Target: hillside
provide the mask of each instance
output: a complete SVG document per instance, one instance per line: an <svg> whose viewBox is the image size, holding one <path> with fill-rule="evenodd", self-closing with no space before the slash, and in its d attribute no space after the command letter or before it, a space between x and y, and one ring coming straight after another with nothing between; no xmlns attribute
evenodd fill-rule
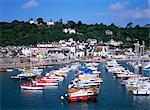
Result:
<svg viewBox="0 0 150 110"><path fill-rule="evenodd" d="M57 21L54 26L47 26L43 21L39 22L38 21L39 25L33 24L28 23L30 22L22 22L15 20L14 21L10 23L4 22L0 22L0 44L1 46L12 45L33 45L37 43L47 42L58 41L63 39L68 40L66 39L72 38L77 41L87 40L89 38L94 38L98 40L99 41L108 41L111 39L118 40L116 41L121 40L124 44L121 46L124 48L133 46L133 43L137 41L137 40L141 41L144 40L147 46L150 44L150 38L149 29L150 31L149 25L142 27L141 27L138 25L137 25L133 27L132 24L133 23L126 24L128 25L124 28L121 28L116 26L112 22L112 24L108 26L104 24L93 24L89 25L87 24L83 24L80 20L77 24L73 21L68 21L68 23L67 24L63 24L62 21ZM65 28L71 28L76 30L76 33L74 34L64 33L63 30ZM114 33L111 35L106 35L106 30L112 31ZM42 24L42 25L39 24L43 23Z"/></svg>

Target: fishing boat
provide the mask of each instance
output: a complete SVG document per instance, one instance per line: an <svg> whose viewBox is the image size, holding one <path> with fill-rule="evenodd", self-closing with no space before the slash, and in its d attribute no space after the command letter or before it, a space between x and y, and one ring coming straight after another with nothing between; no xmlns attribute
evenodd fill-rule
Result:
<svg viewBox="0 0 150 110"><path fill-rule="evenodd" d="M26 82L28 83L22 83L20 86L21 89L34 90L40 90L44 89L44 86L32 84L33 83Z"/></svg>

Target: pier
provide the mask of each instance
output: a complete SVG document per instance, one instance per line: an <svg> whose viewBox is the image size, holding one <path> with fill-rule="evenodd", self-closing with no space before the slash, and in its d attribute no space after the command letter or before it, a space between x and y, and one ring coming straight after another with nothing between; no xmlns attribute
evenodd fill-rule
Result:
<svg viewBox="0 0 150 110"><path fill-rule="evenodd" d="M10 68L22 68L32 66L47 66L56 64L60 65L58 64L66 64L76 62L102 62L108 60L114 60L112 59L107 59L95 60L84 58L85 59L81 58L75 59L68 60L70 59L58 61L57 60L55 61L50 61L52 60L47 61L31 62L29 62L29 58L23 60L27 60L25 62L21 62L19 61L23 59L21 58L19 59L18 57L17 62L13 63L15 62L8 62L8 61L13 59L9 58L1 58L0 67L1 68L5 69ZM131 61L136 60L135 58L132 58L128 59L115 59L118 61ZM142 58L139 60L150 60L149 58Z"/></svg>

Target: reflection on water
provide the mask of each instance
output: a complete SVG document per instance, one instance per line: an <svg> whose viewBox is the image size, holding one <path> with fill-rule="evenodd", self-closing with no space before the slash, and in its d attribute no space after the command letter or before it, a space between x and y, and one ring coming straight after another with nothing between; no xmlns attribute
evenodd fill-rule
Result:
<svg viewBox="0 0 150 110"><path fill-rule="evenodd" d="M133 96L133 106L134 104L137 108L137 110L146 110L150 110L150 96ZM144 109L144 108L145 108L146 109Z"/></svg>
<svg viewBox="0 0 150 110"><path fill-rule="evenodd" d="M147 99L149 101L150 100L150 96L133 96L133 102L145 102Z"/></svg>
<svg viewBox="0 0 150 110"><path fill-rule="evenodd" d="M79 103L74 102L73 103L69 103L69 105L73 108L77 110L88 110L88 102L77 102Z"/></svg>
<svg viewBox="0 0 150 110"><path fill-rule="evenodd" d="M94 101L88 101L74 102L68 103L69 106L74 110L89 110L89 109L97 104L97 100L92 100Z"/></svg>
<svg viewBox="0 0 150 110"><path fill-rule="evenodd" d="M44 89L58 89L58 86L45 86Z"/></svg>
<svg viewBox="0 0 150 110"><path fill-rule="evenodd" d="M30 94L42 94L43 92L43 90L27 90L21 89L21 94L27 95Z"/></svg>

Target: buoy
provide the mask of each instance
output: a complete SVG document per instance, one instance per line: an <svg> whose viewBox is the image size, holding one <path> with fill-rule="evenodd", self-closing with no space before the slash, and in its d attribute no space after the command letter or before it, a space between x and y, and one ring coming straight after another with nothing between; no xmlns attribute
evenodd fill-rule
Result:
<svg viewBox="0 0 150 110"><path fill-rule="evenodd" d="M63 100L64 100L64 96L59 97Z"/></svg>

